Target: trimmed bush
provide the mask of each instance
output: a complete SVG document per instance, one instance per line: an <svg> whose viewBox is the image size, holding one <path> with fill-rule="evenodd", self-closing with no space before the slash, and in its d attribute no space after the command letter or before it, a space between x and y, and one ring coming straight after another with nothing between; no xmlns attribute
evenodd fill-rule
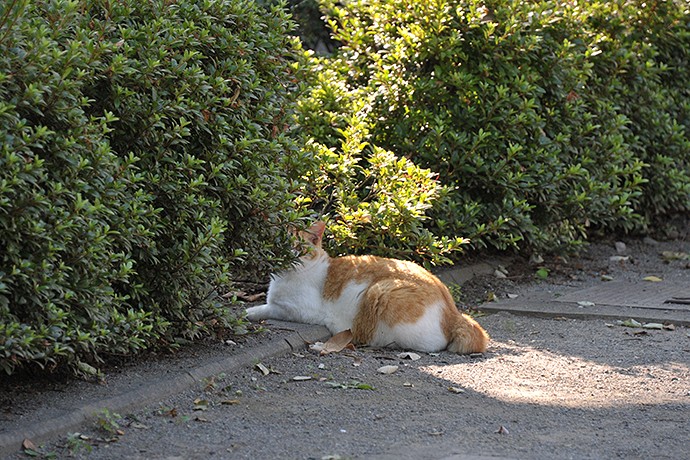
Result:
<svg viewBox="0 0 690 460"><path fill-rule="evenodd" d="M421 168L405 158L399 158L391 152L367 143L368 127L355 115L343 132L343 139L338 149L332 149L323 144L310 143L321 165L320 172L312 178L311 184L315 189L315 205L330 216L328 245L332 254L368 254L415 260L427 264L441 264L451 262L449 256L467 242L464 238L437 237L422 225L428 218L427 212L447 191L438 181L435 173Z"/></svg>
<svg viewBox="0 0 690 460"><path fill-rule="evenodd" d="M155 345L173 345L181 337L197 337L241 325L219 294L229 289L229 278L259 276L292 259L286 227L300 219L294 205L300 178L313 162L296 147L289 124L298 76L294 42L289 38L290 22L280 9L263 10L250 1L34 1L14 0L0 6L0 284L0 364L7 373L35 365L93 373L91 365L108 355L129 354Z"/></svg>
<svg viewBox="0 0 690 460"><path fill-rule="evenodd" d="M352 89L339 78L337 73L317 59L312 59L309 64L307 91L299 100L298 120L306 135L311 136L306 148L315 155L319 168L307 176L306 202L328 219L328 237L325 243L332 254L370 254L416 260L427 265L449 263L453 253L460 251L467 240L460 237L437 236L424 226L434 205L444 199L449 190L440 183L437 174L370 142L369 106L366 96L357 88Z"/></svg>
<svg viewBox="0 0 690 460"><path fill-rule="evenodd" d="M592 27L601 31L599 46L602 52L597 58L591 85L600 98L616 101L618 110L630 120L626 141L630 143L636 157L645 163L643 174L646 181L642 186L643 193L636 211L642 215L641 230L652 230L667 220L668 216L690 210L690 88L687 83L690 76L690 7L687 2L657 1L643 8L633 3L616 6L603 1L587 20Z"/></svg>
<svg viewBox="0 0 690 460"><path fill-rule="evenodd" d="M206 304L218 287L227 283L226 273L236 276L262 276L287 259L287 225L298 217L292 209L293 191L303 169L311 164L303 157L290 137L288 103L294 91L297 78L286 16L276 7L270 15L250 1L187 1L166 5L155 2L135 2L111 6L111 15L126 21L126 29L107 19L102 25L119 47L109 62L107 77L96 88L104 108L117 116L111 137L115 151L133 151L140 155L144 189L163 216L161 233L156 245L139 258L137 271L146 273L148 295L160 302L171 318L184 322L189 330L205 318L190 316L189 305ZM217 312L210 311L202 316L213 319Z"/></svg>
<svg viewBox="0 0 690 460"><path fill-rule="evenodd" d="M301 122L316 141L337 150L350 117L364 115L371 135L368 142L435 172L448 193L429 211L425 228L442 236L467 235L476 247L517 247L528 250L549 250L580 244L591 229L637 231L671 212L687 212L689 168L686 129L687 89L667 73L672 69L687 73L687 31L687 6L680 2L658 2L645 6L614 2L591 2L586 5L569 2L455 1L428 2L379 0L369 2L323 3L336 39L343 44L337 56L313 60L321 75L306 101L301 103ZM640 111L639 96L652 105Z"/></svg>

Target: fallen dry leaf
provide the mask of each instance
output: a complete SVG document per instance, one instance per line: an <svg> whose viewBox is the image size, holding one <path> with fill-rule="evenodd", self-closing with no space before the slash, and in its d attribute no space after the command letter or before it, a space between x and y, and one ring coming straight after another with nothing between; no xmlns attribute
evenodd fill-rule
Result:
<svg viewBox="0 0 690 460"><path fill-rule="evenodd" d="M665 324L663 327L663 329L671 331L673 331L675 330L675 326L676 325L668 323L670 324Z"/></svg>
<svg viewBox="0 0 690 460"><path fill-rule="evenodd" d="M152 428L149 426L141 423L135 422L131 424L130 427L138 429L144 429L144 430Z"/></svg>
<svg viewBox="0 0 690 460"><path fill-rule="evenodd" d="M255 302L265 297L267 293L257 293L255 294L247 295L242 298L242 300L244 300L248 302Z"/></svg>
<svg viewBox="0 0 690 460"><path fill-rule="evenodd" d="M465 390L461 388L457 387L448 387L448 391L452 392L450 393L460 394L465 393Z"/></svg>
<svg viewBox="0 0 690 460"><path fill-rule="evenodd" d="M578 301L577 304L578 306L583 307L591 307L595 306L595 303L590 301Z"/></svg>
<svg viewBox="0 0 690 460"><path fill-rule="evenodd" d="M688 253L682 252L666 251L662 251L661 254L662 258L666 261L681 260L690 260L690 256Z"/></svg>
<svg viewBox="0 0 690 460"><path fill-rule="evenodd" d="M27 438L25 438L22 443L22 448L25 450L29 450L36 451L37 449L36 445L29 439Z"/></svg>
<svg viewBox="0 0 690 460"><path fill-rule="evenodd" d="M397 371L399 367L394 365L386 365L377 369L378 372L384 374L391 374Z"/></svg>
<svg viewBox="0 0 690 460"><path fill-rule="evenodd" d="M627 320L622 322L621 325L627 327L638 328L642 326L643 325L639 322L631 318Z"/></svg>
<svg viewBox="0 0 690 460"><path fill-rule="evenodd" d="M254 302L266 296L266 293L260 292L262 293L249 294L244 291L233 291L225 294L221 297L227 298L231 298L235 297L240 300L248 302Z"/></svg>
<svg viewBox="0 0 690 460"><path fill-rule="evenodd" d="M271 371L265 365L261 363L257 363L255 366L264 376L269 375Z"/></svg>
<svg viewBox="0 0 690 460"><path fill-rule="evenodd" d="M209 402L204 399L198 398L194 400L194 410L197 411L204 411L208 409L209 407Z"/></svg>
<svg viewBox="0 0 690 460"><path fill-rule="evenodd" d="M663 281L662 278L655 276L651 275L644 278L643 279L644 281L653 282L659 282Z"/></svg>
<svg viewBox="0 0 690 460"><path fill-rule="evenodd" d="M411 352L403 352L399 354L398 353L398 358L403 359L409 359L413 361L419 360L421 357L419 354Z"/></svg>
<svg viewBox="0 0 690 460"><path fill-rule="evenodd" d="M337 353L341 351L346 348L353 349L355 348L352 344L352 333L350 329L348 329L338 333L333 336L325 343L320 351L320 355L326 355L332 353Z"/></svg>

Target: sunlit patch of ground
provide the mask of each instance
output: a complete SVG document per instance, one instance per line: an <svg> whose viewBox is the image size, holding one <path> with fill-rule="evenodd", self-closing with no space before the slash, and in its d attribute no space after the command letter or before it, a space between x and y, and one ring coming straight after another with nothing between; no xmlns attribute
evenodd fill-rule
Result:
<svg viewBox="0 0 690 460"><path fill-rule="evenodd" d="M676 402L690 403L690 367L687 363L669 362L621 367L614 363L608 364L590 361L581 357L565 355L513 343L493 342L494 355L485 360L455 365L434 365L422 367L421 370L450 383L503 401L569 407L605 407L635 404L656 404Z"/></svg>

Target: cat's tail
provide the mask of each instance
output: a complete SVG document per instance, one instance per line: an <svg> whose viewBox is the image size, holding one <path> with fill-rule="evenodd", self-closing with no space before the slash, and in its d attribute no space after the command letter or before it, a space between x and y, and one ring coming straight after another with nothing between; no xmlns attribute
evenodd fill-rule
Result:
<svg viewBox="0 0 690 460"><path fill-rule="evenodd" d="M462 354L477 353L481 353L485 352L490 338L486 331L472 318L468 315L457 312L453 317L453 325L450 329L449 343L447 347L448 351Z"/></svg>

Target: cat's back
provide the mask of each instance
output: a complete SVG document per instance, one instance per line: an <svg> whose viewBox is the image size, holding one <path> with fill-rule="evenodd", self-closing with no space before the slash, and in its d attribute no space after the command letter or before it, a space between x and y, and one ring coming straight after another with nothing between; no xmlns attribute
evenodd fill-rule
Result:
<svg viewBox="0 0 690 460"><path fill-rule="evenodd" d="M375 256L344 256L331 259L329 265L324 288L324 297L333 299L338 297L349 284L366 284L370 285L385 280L396 280L403 283L434 289L442 289L442 283L432 274L422 267L412 262Z"/></svg>

